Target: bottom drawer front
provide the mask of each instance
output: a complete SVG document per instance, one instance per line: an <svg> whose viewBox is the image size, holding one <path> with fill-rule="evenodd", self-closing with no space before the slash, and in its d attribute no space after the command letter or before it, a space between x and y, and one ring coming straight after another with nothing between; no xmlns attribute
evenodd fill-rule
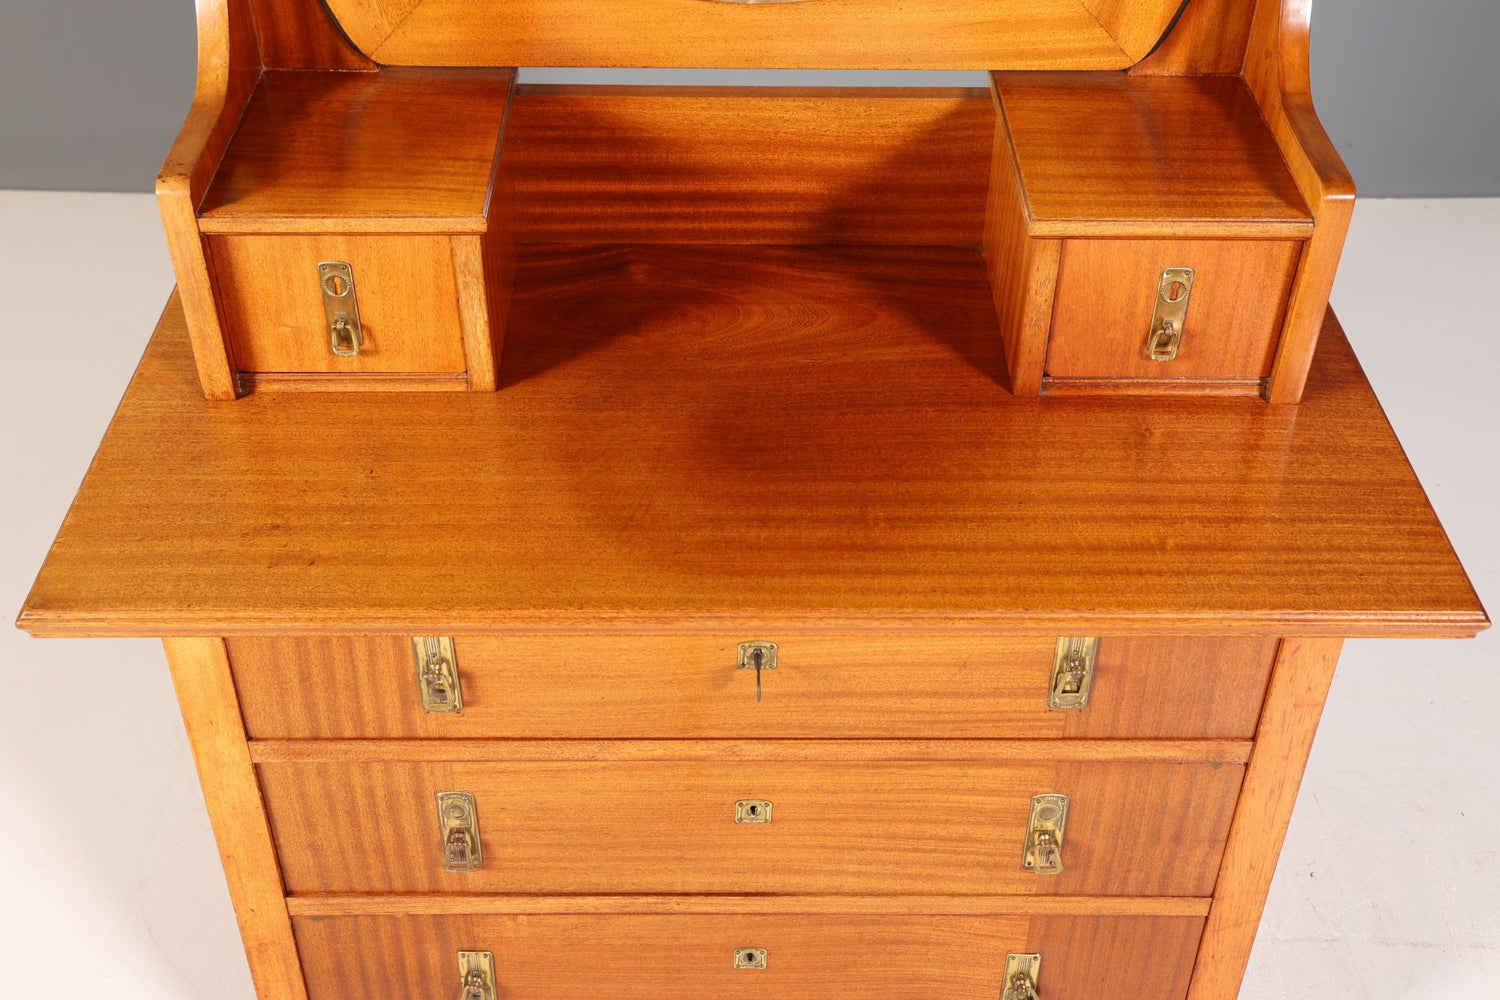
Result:
<svg viewBox="0 0 1500 1000"><path fill-rule="evenodd" d="M1210 896L1244 768L1234 764L1104 761L1046 763L1044 743L1037 748L1038 762L576 761L261 764L260 776L287 887L293 893L849 893L1062 894ZM444 871L435 795L446 790L473 794L483 861L475 871ZM1033 796L1049 792L1070 796L1060 874L1036 875L1021 866ZM770 823L745 821L760 817L737 817L737 802L769 802Z"/></svg>
<svg viewBox="0 0 1500 1000"><path fill-rule="evenodd" d="M906 1000L998 1000L1008 952L1041 954L1037 992L1050 1000L1181 1000L1185 995L1204 919L1197 917L1017 917L765 915L543 915L298 917L293 923L305 970L309 1000L399 1000L459 997L458 951L493 952L496 1000L552 1000L575 997L607 997L617 1000L687 1000L775 997L779 1000ZM735 968L736 950L764 949L764 968Z"/></svg>

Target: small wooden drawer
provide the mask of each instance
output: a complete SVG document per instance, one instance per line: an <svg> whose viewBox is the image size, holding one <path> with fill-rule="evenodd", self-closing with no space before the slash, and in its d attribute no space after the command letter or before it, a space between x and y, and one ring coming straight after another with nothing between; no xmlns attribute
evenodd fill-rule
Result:
<svg viewBox="0 0 1500 1000"><path fill-rule="evenodd" d="M513 255L508 174L500 170L500 148L513 77L510 71L391 70L374 73L274 72L263 75L202 203L198 220L218 302L223 344L242 391L258 388L493 388L512 281Z"/></svg>
<svg viewBox="0 0 1500 1000"><path fill-rule="evenodd" d="M970 746L745 742L731 746L625 742L610 744L470 744L439 751L455 759L365 762L361 745L291 746L279 762L261 760L259 775L287 889L293 893L745 893L1018 894L1207 896L1211 894L1242 778L1243 744L1210 744L1226 751L1187 761L1109 759L1108 753L1142 753L1128 746L1056 763L1057 744L1047 741ZM1069 796L1059 874L1039 874L1023 865L1033 798L1046 793ZM440 791L472 794L482 862L472 871L446 871L437 800ZM411 754L413 749L385 743L381 752Z"/></svg>
<svg viewBox="0 0 1500 1000"><path fill-rule="evenodd" d="M1139 77L1102 73L997 74L994 78L998 113L986 248L1012 379L1018 393L1077 391L1260 394L1274 371L1290 295L1314 221L1246 82L1238 77Z"/></svg>
<svg viewBox="0 0 1500 1000"><path fill-rule="evenodd" d="M311 1000L398 1000L459 996L459 951L483 951L492 954L496 996L509 1000L604 997L622 1000L701 1000L706 997L793 1000L999 1000L1009 953L1041 955L1035 989L1049 1000L1180 1000L1185 996L1204 920L1196 916L1077 916L809 914L475 914L379 916L299 916L292 922ZM744 948L764 951L764 967L737 968L735 955Z"/></svg>
<svg viewBox="0 0 1500 1000"><path fill-rule="evenodd" d="M227 643L248 733L254 739L459 738L813 738L820 737L953 738L1247 738L1253 735L1277 645L1276 639L1200 637L1102 638L1083 709L1054 711L1049 705L1057 648L1057 638L946 635L876 636L830 633L779 637L775 670L741 667L738 640L685 634L458 636L453 644L462 709L455 712L425 711L411 636L236 637Z"/></svg>

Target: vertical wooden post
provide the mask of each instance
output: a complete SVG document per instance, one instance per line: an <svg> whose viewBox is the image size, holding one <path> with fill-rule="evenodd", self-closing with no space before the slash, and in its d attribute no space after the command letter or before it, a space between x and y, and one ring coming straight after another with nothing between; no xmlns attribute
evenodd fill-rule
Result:
<svg viewBox="0 0 1500 1000"><path fill-rule="evenodd" d="M217 638L164 639L164 645L248 958L252 978L260 1000L308 1000L286 904L282 879L248 746L224 642Z"/></svg>
<svg viewBox="0 0 1500 1000"><path fill-rule="evenodd" d="M1232 1000L1237 997L1326 697L1342 645L1342 639L1286 639L1280 647L1224 855L1187 1000Z"/></svg>

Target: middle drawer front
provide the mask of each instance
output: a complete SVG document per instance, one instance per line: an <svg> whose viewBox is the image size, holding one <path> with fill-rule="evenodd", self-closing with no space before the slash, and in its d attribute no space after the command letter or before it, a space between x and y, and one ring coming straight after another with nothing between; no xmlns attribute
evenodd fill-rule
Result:
<svg viewBox="0 0 1500 1000"><path fill-rule="evenodd" d="M999 1000L1008 953L1040 954L1037 993L1052 1000L1181 1000L1186 992L1204 919L1193 916L984 916L835 914L791 914L780 915L558 915L477 914L382 916L299 916L293 925L305 969L309 1000L422 1000L459 996L459 951L491 952L496 996L508 1000L609 997L618 1000L724 1000L728 998L801 1000ZM764 967L736 968L736 950L761 949Z"/></svg>
<svg viewBox="0 0 1500 1000"><path fill-rule="evenodd" d="M1055 763L1046 761L1047 744L1036 745L1037 760L808 760L788 744L764 743L756 760L589 759L468 762L283 762L259 764L259 774L287 889L291 893L396 893L569 894L573 893L1042 894L1210 896L1244 772L1238 763L1082 759ZM470 792L476 806L482 862L473 872L446 872L436 797L439 792ZM1056 793L1070 797L1061 849L1062 874L1040 875L1023 867L1033 796ZM741 802L770 802L770 823L736 821Z"/></svg>
<svg viewBox="0 0 1500 1000"><path fill-rule="evenodd" d="M463 711L424 712L411 636L248 637L228 639L228 649L248 732L255 739L457 738L1016 738L1251 738L1255 729L1277 645L1275 638L1167 637L1102 637L1085 708L1065 712L1048 708L1058 637L963 634L871 635L832 632L741 636L635 634L457 636L453 646ZM778 646L776 669L756 670L740 668L739 642L767 639Z"/></svg>

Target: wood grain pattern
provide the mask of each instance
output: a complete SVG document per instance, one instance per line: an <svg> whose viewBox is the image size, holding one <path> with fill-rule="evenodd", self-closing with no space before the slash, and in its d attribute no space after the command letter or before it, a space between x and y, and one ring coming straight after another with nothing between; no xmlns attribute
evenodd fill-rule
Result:
<svg viewBox="0 0 1500 1000"><path fill-rule="evenodd" d="M993 76L1007 134L1015 152L1030 219L1029 234L1039 237L1095 236L1132 237L1305 238L1313 231L1310 213L1245 82L1235 77L1157 77L1104 73L998 74Z"/></svg>
<svg viewBox="0 0 1500 1000"><path fill-rule="evenodd" d="M1034 918L1044 916L1121 916L1205 917L1209 911L1209 898L1091 896L837 895L605 895L595 896L477 895L311 894L287 897L287 908L293 917L446 915L617 914L676 915L734 914L843 916L848 915L1006 916Z"/></svg>
<svg viewBox="0 0 1500 1000"><path fill-rule="evenodd" d="M497 978L506 1000L547 1000L559 996L610 996L630 1000L695 1000L707 996L748 1000L769 995L788 1000L823 1000L831 996L876 1000L993 1000L1000 996L1006 953L1039 950L1044 955L1039 988L1049 1000L1095 1000L1100 997L1128 997L1134 1000L1181 1000L1203 920L1195 917L930 917L859 915L830 920L813 915L725 915L709 916L616 916L512 915L298 918L298 943L308 957L311 1000L335 1000L349 996L386 1000L446 995L454 989L458 949L483 949L495 953ZM741 947L763 947L769 952L766 970L734 970L733 951Z"/></svg>
<svg viewBox="0 0 1500 1000"><path fill-rule="evenodd" d="M482 233L486 228L486 214L506 107L514 77L514 70L465 71L385 69L377 73L266 72L257 86L202 204L200 224L204 233L327 232L407 232Z"/></svg>
<svg viewBox="0 0 1500 1000"><path fill-rule="evenodd" d="M1029 236L1030 216L1015 160L1015 153L1002 121L997 118L992 143L992 167L985 216L984 251L1010 388L1017 397L1036 396L1041 389L1062 241Z"/></svg>
<svg viewBox="0 0 1500 1000"><path fill-rule="evenodd" d="M227 659L221 639L179 638L165 640L165 649L238 921L254 985L261 1000L306 1000L307 994L283 894L281 877L254 770L250 762Z"/></svg>
<svg viewBox="0 0 1500 1000"><path fill-rule="evenodd" d="M515 158L518 233L527 242L979 245L993 109L981 91L954 89L527 87L518 90L504 146Z"/></svg>
<svg viewBox="0 0 1500 1000"><path fill-rule="evenodd" d="M1165 240L1068 240L1063 243L1045 373L1054 378L1264 378L1270 375L1288 294L1304 243L1293 241ZM1152 362L1145 352L1163 269L1170 267L1192 267L1195 273L1179 354L1170 362Z"/></svg>
<svg viewBox="0 0 1500 1000"><path fill-rule="evenodd" d="M751 635L820 628L944 630L961 626L1049 634L1473 634L1488 621L1338 326L1330 321L1305 401L1297 409L1218 399L1018 400L995 383L999 343L983 260L966 250L835 250L558 247L522 253L506 351L504 392L430 394L419 408L400 396L281 395L220 408L201 399L178 305L167 311L30 595L20 624L42 634L469 632L512 628L682 630ZM359 517L330 517L358 491Z"/></svg>
<svg viewBox="0 0 1500 1000"><path fill-rule="evenodd" d="M467 762L626 762L737 761L816 763L849 762L864 763L974 761L1034 764L1040 752L1054 763L1112 762L1245 763L1250 757L1251 742L1235 740L1105 740L1069 739L1060 741L932 739L923 740L855 739L817 740L776 740L758 739L582 740L464 739L335 740L254 740L250 745L251 759L257 763L330 763L349 764L399 762L447 763L457 759Z"/></svg>
<svg viewBox="0 0 1500 1000"><path fill-rule="evenodd" d="M403 763L262 763L257 767L290 893L661 893L1048 894L1209 896L1244 769L1232 763L1052 762L1040 753L1038 763L945 762L633 761L563 761ZM468 791L476 798L486 863L473 873L449 873L442 869L434 796L443 790ZM1020 866L1031 797L1046 791L1072 795L1064 852L1066 872L1040 877ZM734 823L734 802L751 798L773 801L773 821L765 826ZM1171 850L1163 850L1163 823L1171 830Z"/></svg>
<svg viewBox="0 0 1500 1000"><path fill-rule="evenodd" d="M1136 75L1237 75L1241 70L1256 0L1191 0L1185 6L1177 23L1154 52L1133 66L1129 72Z"/></svg>
<svg viewBox="0 0 1500 1000"><path fill-rule="evenodd" d="M1214 902L1198 954L1189 1000L1234 1000L1239 990L1316 731L1342 645L1339 639L1290 639L1282 644L1255 744L1214 895Z"/></svg>
<svg viewBox="0 0 1500 1000"><path fill-rule="evenodd" d="M451 261L456 287L458 317L466 368L471 389L490 392L496 387L497 375L496 336L503 337L503 331L493 331L491 324L491 313L488 303L488 289L491 283L488 279L481 236L455 236L450 240Z"/></svg>
<svg viewBox="0 0 1500 1000"><path fill-rule="evenodd" d="M297 69L373 70L377 64L353 48L320 0L250 0L255 16L255 25L263 62L267 68Z"/></svg>
<svg viewBox="0 0 1500 1000"><path fill-rule="evenodd" d="M382 65L571 66L904 69L1122 69L1139 59L1168 25L1181 0L1137 0L1128 5L1107 3L1102 24L1080 0L1014 0L1000 5L971 0L932 0L917 5L894 0L829 0L792 4L675 3L668 0L614 0L606 5L579 0L416 0L329 0L330 9L358 48Z"/></svg>
<svg viewBox="0 0 1500 1000"><path fill-rule="evenodd" d="M465 341L450 239L442 236L313 234L210 236L209 241L227 333L239 370L250 372L320 373L329 375L385 373L461 373L466 369ZM351 264L365 342L357 357L339 357L331 351L317 268L319 261L340 260Z"/></svg>
<svg viewBox="0 0 1500 1000"><path fill-rule="evenodd" d="M1243 72L1306 204L1311 205L1317 226L1304 254L1291 293L1280 348L1267 392L1272 403L1295 403L1301 399L1321 327L1319 316L1325 311L1354 207L1355 189L1353 179L1317 117L1312 103L1309 63L1310 0L1261 0L1256 9Z"/></svg>
<svg viewBox="0 0 1500 1000"><path fill-rule="evenodd" d="M183 308L193 344L201 390L208 399L231 400L237 395L234 364L226 347L204 244L196 223L197 209L262 71L248 0L201 0L197 5L197 72L195 90L188 115L157 176L156 193Z"/></svg>
<svg viewBox="0 0 1500 1000"><path fill-rule="evenodd" d="M780 641L778 668L762 673L763 698L757 702L754 671L737 667L737 637L648 635L549 635L459 636L455 648L464 700L462 713L428 713L420 705L408 636L242 637L227 642L248 731L254 739L738 738L753 734L767 738L1247 738L1253 734L1276 646L1275 639L1169 638L1103 639L1088 706L1079 712L1047 709L1056 637L1012 638L957 633L907 637L830 633L793 636ZM1193 683L1192 677L1213 677L1213 683Z"/></svg>

